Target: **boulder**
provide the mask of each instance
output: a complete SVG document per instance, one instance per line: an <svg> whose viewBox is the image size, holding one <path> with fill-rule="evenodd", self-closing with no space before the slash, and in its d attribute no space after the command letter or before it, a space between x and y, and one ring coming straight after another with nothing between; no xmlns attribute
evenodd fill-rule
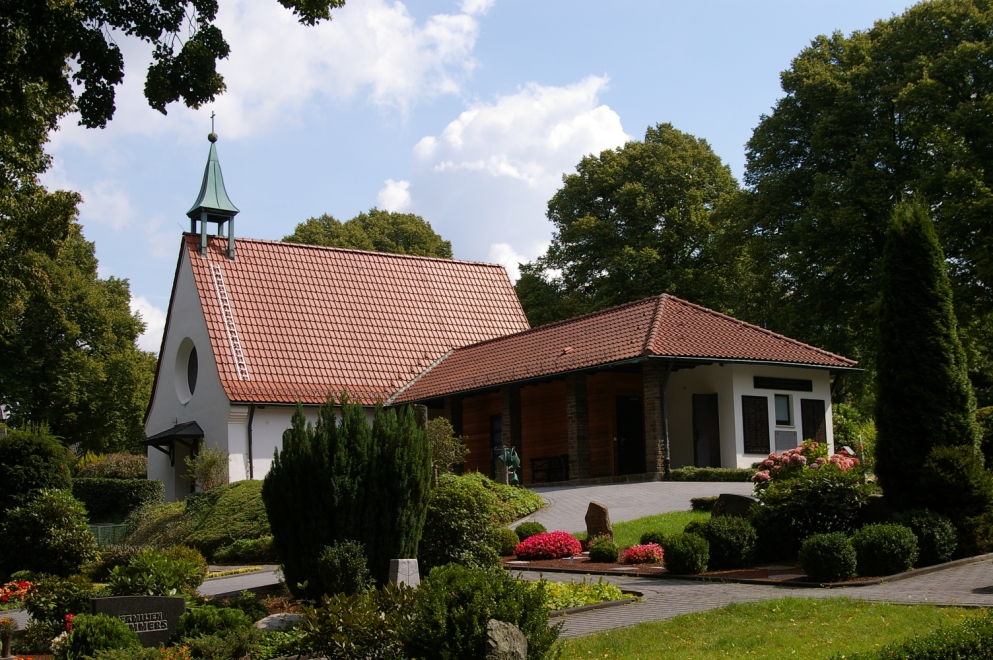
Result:
<svg viewBox="0 0 993 660"><path fill-rule="evenodd" d="M527 660L527 640L523 633L512 624L492 619L487 623L487 651L484 660Z"/></svg>
<svg viewBox="0 0 993 660"><path fill-rule="evenodd" d="M293 629L302 619L301 615L293 613L278 613L264 617L255 623L255 627L264 631L279 631Z"/></svg>
<svg viewBox="0 0 993 660"><path fill-rule="evenodd" d="M613 533L608 510L606 506L596 502L590 502L585 518L587 529L587 539L592 539L599 536L608 536L613 538Z"/></svg>
<svg viewBox="0 0 993 660"><path fill-rule="evenodd" d="M734 494L720 494L711 511L713 517L725 516L740 517L744 518L748 516L748 511L752 505L759 502L758 498Z"/></svg>

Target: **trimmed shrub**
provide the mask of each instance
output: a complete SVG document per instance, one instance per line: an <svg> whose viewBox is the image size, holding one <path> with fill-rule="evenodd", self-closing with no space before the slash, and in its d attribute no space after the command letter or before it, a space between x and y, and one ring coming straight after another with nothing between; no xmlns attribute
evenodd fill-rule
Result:
<svg viewBox="0 0 993 660"><path fill-rule="evenodd" d="M72 480L72 494L86 506L89 521L93 523L100 522L121 523L133 512L145 506L163 502L164 493L164 483L158 480L109 478L76 478Z"/></svg>
<svg viewBox="0 0 993 660"><path fill-rule="evenodd" d="M755 470L736 468L706 468L687 466L671 470L668 481L697 482L749 482Z"/></svg>
<svg viewBox="0 0 993 660"><path fill-rule="evenodd" d="M877 650L845 656L850 660L969 660L993 657L993 615L987 612L966 619L962 623L943 626L932 632L920 635L904 641L893 642Z"/></svg>
<svg viewBox="0 0 993 660"><path fill-rule="evenodd" d="M601 563L614 563L618 561L619 553L618 545L609 537L602 537L594 542L589 548L589 561Z"/></svg>
<svg viewBox="0 0 993 660"><path fill-rule="evenodd" d="M451 563L474 567L496 566L500 560L489 541L493 520L488 498L481 489L459 487L459 482L444 480L432 491L428 506L427 516L418 552L418 558L424 570Z"/></svg>
<svg viewBox="0 0 993 660"><path fill-rule="evenodd" d="M465 484L469 487L479 487L483 489L490 501L494 516L494 523L501 525L505 525L531 514L544 506L544 501L540 495L520 486L515 486L499 483L478 472L463 475L443 474L438 483L445 484L459 483Z"/></svg>
<svg viewBox="0 0 993 660"><path fill-rule="evenodd" d="M959 553L963 556L971 556L993 552L993 512L986 512L984 514L963 520L958 526L959 534Z"/></svg>
<svg viewBox="0 0 993 660"><path fill-rule="evenodd" d="M799 562L811 581L825 583L844 581L850 579L856 574L857 562L856 552L851 542L845 534L838 532L826 534L815 534L804 540L799 552Z"/></svg>
<svg viewBox="0 0 993 660"><path fill-rule="evenodd" d="M960 521L966 518L981 515L993 507L993 475L984 468L981 454L971 446L935 446L924 461L916 487L920 492L914 497L923 507L943 514L955 521Z"/></svg>
<svg viewBox="0 0 993 660"><path fill-rule="evenodd" d="M331 595L340 593L351 594L360 593L373 585L363 547L360 543L346 539L325 547L318 560L318 583L307 590L318 595Z"/></svg>
<svg viewBox="0 0 993 660"><path fill-rule="evenodd" d="M264 632L253 627L244 627L216 634L198 637L187 640L184 645L188 647L188 657L199 658L206 660L227 660L233 658L248 658L265 636Z"/></svg>
<svg viewBox="0 0 993 660"><path fill-rule="evenodd" d="M646 544L633 546L623 551L622 556L622 562L626 564L655 564L662 563L664 552L662 547L656 544Z"/></svg>
<svg viewBox="0 0 993 660"><path fill-rule="evenodd" d="M119 454L111 454L88 463L78 468L75 478L98 478L132 480L139 479L144 480L147 476L147 457L139 454L117 453Z"/></svg>
<svg viewBox="0 0 993 660"><path fill-rule="evenodd" d="M519 524L514 530L520 542L531 536L547 532L546 527L541 523L534 521L530 521Z"/></svg>
<svg viewBox="0 0 993 660"><path fill-rule="evenodd" d="M214 561L221 563L244 563L277 562L278 558L275 553L272 536L266 536L256 539L239 539L230 545L222 547L214 553Z"/></svg>
<svg viewBox="0 0 993 660"><path fill-rule="evenodd" d="M242 539L254 539L271 534L269 521L262 497L263 483L258 481L246 480L219 486L204 494L198 510L187 514L189 527L179 543L195 548L208 558L212 558L215 551Z"/></svg>
<svg viewBox="0 0 993 660"><path fill-rule="evenodd" d="M57 660L67 660L91 656L100 650L119 649L141 649L141 644L137 635L119 618L101 614L94 615L86 614L79 614L72 619L72 630L61 652L56 655Z"/></svg>
<svg viewBox="0 0 993 660"><path fill-rule="evenodd" d="M519 542L519 539L515 531L502 527L496 527L493 532L494 547L498 554L503 557L512 556L516 547Z"/></svg>
<svg viewBox="0 0 993 660"><path fill-rule="evenodd" d="M711 512L718 499L718 496L707 496L703 497L691 498L690 502L691 504L691 510L696 511Z"/></svg>
<svg viewBox="0 0 993 660"><path fill-rule="evenodd" d="M918 555L917 539L909 528L895 524L875 524L865 526L854 534L851 541L856 553L858 573L863 576L884 576L904 572L913 567Z"/></svg>
<svg viewBox="0 0 993 660"><path fill-rule="evenodd" d="M203 605L189 610L182 615L173 635L174 641L178 641L252 626L254 622L242 610L231 608L221 608L210 605Z"/></svg>
<svg viewBox="0 0 993 660"><path fill-rule="evenodd" d="M220 602L225 607L240 610L250 618L253 623L269 615L269 609L253 594L247 590L241 592L239 595L226 598Z"/></svg>
<svg viewBox="0 0 993 660"><path fill-rule="evenodd" d="M0 538L0 574L8 574L21 570L28 570L67 577L80 571L81 567L96 558L98 544L86 525L86 512L81 503L66 490L44 490L38 492L30 502L7 512L7 520Z"/></svg>
<svg viewBox="0 0 993 660"><path fill-rule="evenodd" d="M76 575L69 578L61 578L56 576L42 575L34 582L35 591L25 598L25 607L33 620L60 626L64 625L66 615L85 613L90 609L89 600L96 595L96 590L90 582L81 576Z"/></svg>
<svg viewBox="0 0 993 660"><path fill-rule="evenodd" d="M698 574L706 571L709 559L709 547L705 539L694 534L683 533L672 537L667 540L667 544L664 548L665 564L667 572L674 574L682 574L687 575Z"/></svg>
<svg viewBox="0 0 993 660"><path fill-rule="evenodd" d="M532 536L519 543L515 549L514 554L521 559L539 560L546 559L556 559L573 556L582 555L582 548L580 542L570 534L560 531L554 531Z"/></svg>
<svg viewBox="0 0 993 660"><path fill-rule="evenodd" d="M70 487L71 481L69 453L55 436L51 435L45 425L32 425L22 430L10 430L0 438L0 485L0 512L25 504L40 490L64 490Z"/></svg>
<svg viewBox="0 0 993 660"><path fill-rule="evenodd" d="M980 443L980 448L984 456L986 466L993 468L993 406L988 406L977 410L976 415L977 423L980 429L981 438Z"/></svg>
<svg viewBox="0 0 993 660"><path fill-rule="evenodd" d="M946 562L951 559L957 546L957 533L955 527L948 518L940 514L927 510L915 510L897 514L893 519L893 523L902 525L911 529L917 539L919 552L915 566L922 567Z"/></svg>
<svg viewBox="0 0 993 660"><path fill-rule="evenodd" d="M721 516L712 518L701 525L698 534L709 543L709 566L711 570L721 570L745 567L753 563L757 538L757 533L749 521L743 518L730 516Z"/></svg>
<svg viewBox="0 0 993 660"><path fill-rule="evenodd" d="M667 538L663 532L659 531L649 531L642 534L639 543L643 545L654 543L665 548Z"/></svg>
<svg viewBox="0 0 993 660"><path fill-rule="evenodd" d="M127 566L118 566L112 570L108 582L110 593L115 596L140 595L169 596L179 593L193 593L199 585L200 568L195 562L184 559L173 559L158 551L147 549L141 552L130 561Z"/></svg>
<svg viewBox="0 0 993 660"><path fill-rule="evenodd" d="M562 624L549 627L548 595L543 580L535 583L516 580L502 569L469 569L455 564L434 569L420 585L415 603L416 614L406 636L406 649L410 657L425 658L483 658L486 654L487 622L494 619L516 625L528 639L528 659L540 660L555 657L553 648Z"/></svg>
<svg viewBox="0 0 993 660"><path fill-rule="evenodd" d="M194 593L207 577L209 570L209 566L206 560L201 553L194 549L184 546L175 546L162 551L162 555L171 560L184 562L188 562L195 566L195 571L187 576L179 589L183 593Z"/></svg>
<svg viewBox="0 0 993 660"><path fill-rule="evenodd" d="M126 566L144 548L128 545L111 545L99 551L97 559L86 567L87 575L96 582L103 582L108 579L111 571L118 566Z"/></svg>

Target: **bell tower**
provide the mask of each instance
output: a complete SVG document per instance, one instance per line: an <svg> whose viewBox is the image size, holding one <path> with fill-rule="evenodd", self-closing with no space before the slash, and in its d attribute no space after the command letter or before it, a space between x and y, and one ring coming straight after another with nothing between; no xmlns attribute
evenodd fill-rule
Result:
<svg viewBox="0 0 993 660"><path fill-rule="evenodd" d="M193 206L187 214L191 221L191 232L200 234L200 252L202 256L207 257L207 223L217 223L217 236L223 236L224 226L227 222L227 234L228 240L227 259L235 260L234 225L234 218L240 210L232 203L226 192L216 148L217 134L212 131L208 136L210 147L208 158L199 195ZM199 221L199 232L197 226Z"/></svg>

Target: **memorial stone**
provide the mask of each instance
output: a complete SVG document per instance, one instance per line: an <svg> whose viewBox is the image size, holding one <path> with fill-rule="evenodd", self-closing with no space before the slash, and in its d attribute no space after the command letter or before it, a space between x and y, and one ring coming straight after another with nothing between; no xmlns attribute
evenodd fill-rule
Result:
<svg viewBox="0 0 993 660"><path fill-rule="evenodd" d="M90 600L92 614L102 614L119 618L136 634L144 647L155 647L168 643L186 609L186 600L182 597L148 596L123 596L119 597L94 598Z"/></svg>
<svg viewBox="0 0 993 660"><path fill-rule="evenodd" d="M587 539L592 539L596 537L605 536L613 537L613 533L608 510L606 506L596 502L590 502L585 518L587 529Z"/></svg>
<svg viewBox="0 0 993 660"><path fill-rule="evenodd" d="M392 559L390 565L390 573L389 582L393 584L415 587L419 586L419 571L418 564L416 559Z"/></svg>
<svg viewBox="0 0 993 660"><path fill-rule="evenodd" d="M721 494L714 505L711 512L713 517L726 516L746 518L752 505L759 502L758 498L734 494Z"/></svg>

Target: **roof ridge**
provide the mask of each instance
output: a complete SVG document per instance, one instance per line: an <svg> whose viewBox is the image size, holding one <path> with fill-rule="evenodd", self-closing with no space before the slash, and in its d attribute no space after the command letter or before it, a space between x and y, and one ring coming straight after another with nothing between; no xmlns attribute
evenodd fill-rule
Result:
<svg viewBox="0 0 993 660"><path fill-rule="evenodd" d="M758 331L779 340L783 340L787 342L815 352L824 355L847 362L853 365L858 364L858 361L836 354L800 341L787 336L738 319L714 310L668 294L661 294L681 304L700 310L709 314Z"/></svg>
<svg viewBox="0 0 993 660"><path fill-rule="evenodd" d="M661 323L665 298L667 294L661 294L657 297L657 301L652 319L647 330L645 339L642 351L642 355L649 355L652 348L652 344L657 330Z"/></svg>

